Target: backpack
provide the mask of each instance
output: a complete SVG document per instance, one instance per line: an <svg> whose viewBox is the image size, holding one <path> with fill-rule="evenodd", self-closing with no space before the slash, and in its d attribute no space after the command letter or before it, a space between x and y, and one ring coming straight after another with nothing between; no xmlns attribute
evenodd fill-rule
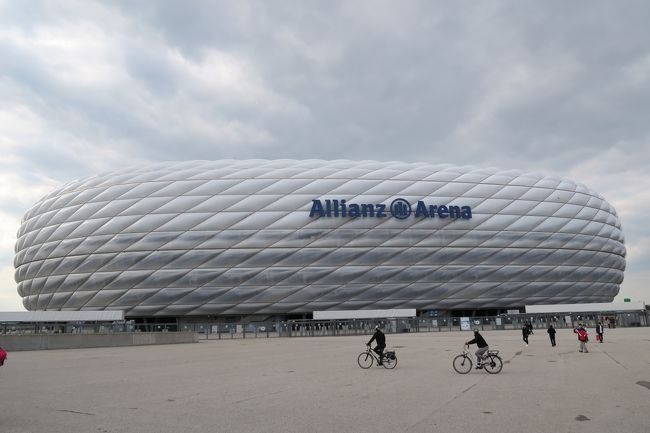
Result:
<svg viewBox="0 0 650 433"><path fill-rule="evenodd" d="M578 329L577 332L579 341L584 342L588 341L588 335L586 330L582 329Z"/></svg>
<svg viewBox="0 0 650 433"><path fill-rule="evenodd" d="M0 349L0 365L1 367L4 363L7 357L7 353L1 346Z"/></svg>

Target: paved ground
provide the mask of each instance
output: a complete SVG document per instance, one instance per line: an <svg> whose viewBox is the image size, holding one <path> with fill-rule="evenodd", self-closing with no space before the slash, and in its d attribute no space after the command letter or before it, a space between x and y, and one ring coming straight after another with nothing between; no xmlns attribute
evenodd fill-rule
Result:
<svg viewBox="0 0 650 433"><path fill-rule="evenodd" d="M501 374L493 376L478 370L462 376L452 370L451 361L471 333L433 333L388 335L388 346L396 348L399 364L393 371L377 367L362 371L355 363L367 337L337 337L206 341L188 345L22 352L10 353L7 364L0 368L0 432L5 433L229 432L446 432L590 432L650 433L650 328L608 330L604 344L590 343L590 354L579 353L576 338L569 330L559 330L557 347L551 348L547 336L538 330L531 338L531 345L525 348L517 331L499 331L483 333L493 348L500 350L506 363Z"/></svg>

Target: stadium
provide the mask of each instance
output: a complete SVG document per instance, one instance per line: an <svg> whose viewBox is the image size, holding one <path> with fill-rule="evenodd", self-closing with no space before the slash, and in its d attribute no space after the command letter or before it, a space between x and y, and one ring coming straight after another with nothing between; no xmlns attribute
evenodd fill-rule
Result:
<svg viewBox="0 0 650 433"><path fill-rule="evenodd" d="M430 310L446 314L473 311L497 313L527 305L612 302L624 277L626 251L620 222L614 208L594 190L570 180L514 170L416 163L336 160L222 160L171 162L132 167L68 183L46 195L23 216L16 245L15 278L26 310L123 310L127 318L279 318L308 317L315 311L413 308L421 315Z"/></svg>

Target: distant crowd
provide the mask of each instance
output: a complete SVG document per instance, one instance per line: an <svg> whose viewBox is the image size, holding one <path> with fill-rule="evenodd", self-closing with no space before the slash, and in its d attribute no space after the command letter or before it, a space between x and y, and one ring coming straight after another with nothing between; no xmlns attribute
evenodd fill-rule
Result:
<svg viewBox="0 0 650 433"><path fill-rule="evenodd" d="M579 323L577 327L573 331L577 336L579 344L579 352L588 353L587 343L589 340L589 335L587 330L583 323ZM525 346L528 346L529 342L529 336L534 334L532 322L526 321L522 327L522 335ZM604 332L604 325L599 321L596 327L596 341L603 344ZM552 348L557 345L556 340L556 331L553 325L550 324L547 330Z"/></svg>

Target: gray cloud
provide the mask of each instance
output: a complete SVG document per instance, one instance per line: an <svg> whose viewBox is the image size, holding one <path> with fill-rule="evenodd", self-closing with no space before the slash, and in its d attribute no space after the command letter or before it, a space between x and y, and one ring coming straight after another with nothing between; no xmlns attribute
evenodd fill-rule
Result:
<svg viewBox="0 0 650 433"><path fill-rule="evenodd" d="M47 186L144 161L234 158L335 158L421 161L516 168L570 177L599 191L620 210L630 250L628 278L621 292L649 298L637 275L647 275L650 261L650 233L643 220L650 210L643 186L649 185L650 126L647 121L650 104L650 6L640 1L626 2L625 7L608 2L349 2L116 2L68 1L52 3L0 1L0 151L0 169L14 175L12 188L25 194L0 194L3 212L17 219ZM15 290L6 282L0 282L0 290Z"/></svg>

